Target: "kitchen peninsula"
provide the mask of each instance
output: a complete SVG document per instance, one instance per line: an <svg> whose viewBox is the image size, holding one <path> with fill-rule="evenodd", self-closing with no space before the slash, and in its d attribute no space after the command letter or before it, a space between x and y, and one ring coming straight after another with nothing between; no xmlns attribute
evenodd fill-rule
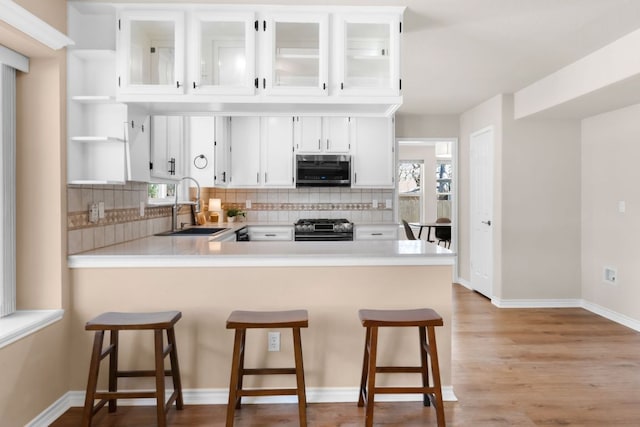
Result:
<svg viewBox="0 0 640 427"><path fill-rule="evenodd" d="M208 237L184 237L151 236L133 241L70 256L72 316L72 390L84 390L92 338L84 330L85 321L104 311L157 311L173 309L183 311L183 320L176 326L186 403L225 403L229 377L233 334L225 329L225 319L235 309L268 310L303 308L309 311L309 328L302 332L306 379L309 401L357 401L365 331L358 321L357 311L361 308L403 308L432 307L444 318L444 328L438 328L438 349L445 397L453 398L451 387L451 286L454 255L448 250L426 242L402 240L334 242L216 242ZM381 331L381 342L387 344L379 355L383 363L418 363L417 336L407 329L406 335L388 336ZM266 364L270 366L283 366L291 361L291 341L287 331L282 331L282 352L267 352L266 332L251 339L251 346L247 351L247 365ZM135 365L151 351L152 340L135 336L135 344L122 347L130 350L120 355L123 365ZM277 377L267 379L278 385L289 385L288 380ZM418 382L419 378L408 376L407 382Z"/></svg>

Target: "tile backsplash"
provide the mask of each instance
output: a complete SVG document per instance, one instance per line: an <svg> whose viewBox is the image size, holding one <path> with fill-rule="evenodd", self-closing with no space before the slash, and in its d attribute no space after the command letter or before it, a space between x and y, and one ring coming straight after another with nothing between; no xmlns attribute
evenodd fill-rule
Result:
<svg viewBox="0 0 640 427"><path fill-rule="evenodd" d="M166 206L158 207L145 206L144 216L140 216L140 202L147 202L147 184L132 182L125 185L69 185L67 201L68 254L73 254L153 235L171 229L171 208ZM393 221L393 208L387 208L385 201L394 199L394 190L334 188L275 189L235 189L201 188L201 196L205 209L210 198L220 198L224 209L232 206L240 208L246 212L246 221L266 223L293 223L300 218L346 218L356 223L387 223ZM95 223L89 222L89 205L104 202L106 216ZM179 222L189 222L191 217L189 206L184 206L180 211ZM191 199L195 198L195 186L191 191ZM252 208L246 208L248 200Z"/></svg>

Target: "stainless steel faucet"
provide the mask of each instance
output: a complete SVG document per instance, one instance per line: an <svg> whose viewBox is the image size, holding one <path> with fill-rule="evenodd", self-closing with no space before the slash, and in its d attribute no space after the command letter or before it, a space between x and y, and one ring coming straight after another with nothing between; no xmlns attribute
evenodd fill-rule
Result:
<svg viewBox="0 0 640 427"><path fill-rule="evenodd" d="M200 203L200 186L197 180L192 177L186 176L178 181L175 185L175 197L174 204L172 207L172 231L177 231L177 215L179 207L178 200L178 192L179 184L183 181L188 179L193 181L196 185L197 189L196 199L195 203L188 202L183 204L194 204L194 212L196 213L200 212L201 208Z"/></svg>

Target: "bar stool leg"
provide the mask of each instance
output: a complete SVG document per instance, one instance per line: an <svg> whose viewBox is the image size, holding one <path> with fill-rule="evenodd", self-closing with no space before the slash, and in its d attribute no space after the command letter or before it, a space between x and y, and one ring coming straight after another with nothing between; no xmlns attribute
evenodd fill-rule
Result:
<svg viewBox="0 0 640 427"><path fill-rule="evenodd" d="M158 427L166 427L165 395L165 385L164 362L163 331L161 330L154 330L155 342L155 366L156 388L156 398L157 402L156 406Z"/></svg>
<svg viewBox="0 0 640 427"><path fill-rule="evenodd" d="M431 327L428 327L428 337L429 341L428 346L431 364L433 380L436 391L434 394L437 419L437 423L438 427L445 427L445 418L440 375L436 341L435 332L435 328Z"/></svg>
<svg viewBox="0 0 640 427"><path fill-rule="evenodd" d="M366 388L368 379L369 359L370 337L370 328L366 328L366 332L362 370L360 389L360 393L358 403L358 407L364 406L365 400L367 394L367 390Z"/></svg>
<svg viewBox="0 0 640 427"><path fill-rule="evenodd" d="M418 327L419 332L420 350L421 369L422 381L423 387L429 387L428 359L428 347L426 339L426 332L425 327ZM425 393L423 396L423 405L427 407L431 405L431 400L429 394Z"/></svg>
<svg viewBox="0 0 640 427"><path fill-rule="evenodd" d="M118 330L110 330L110 343L112 347L111 349L109 363L109 392L117 392L118 355ZM108 412L115 412L117 409L117 399L114 398L109 400Z"/></svg>
<svg viewBox="0 0 640 427"><path fill-rule="evenodd" d="M298 404L300 424L300 427L307 427L306 410L306 397L304 373L300 328L295 328L293 328L294 355L295 359L296 377L297 384Z"/></svg>
<svg viewBox="0 0 640 427"><path fill-rule="evenodd" d="M90 427L93 415L94 397L96 392L102 349L104 335L104 331L96 331L94 337L94 342L91 359L84 406L81 427Z"/></svg>
<svg viewBox="0 0 640 427"><path fill-rule="evenodd" d="M377 353L378 327L373 325L370 329L370 346L369 353L368 376L366 414L365 427L373 427L374 397L375 399L375 373L376 375Z"/></svg>
<svg viewBox="0 0 640 427"><path fill-rule="evenodd" d="M176 407L179 411L183 409L183 397L182 390L181 379L178 360L177 348L175 336L175 332L173 327L167 329L167 341L171 347L170 354L170 363L171 367L172 379L174 390L177 394L176 401Z"/></svg>
<svg viewBox="0 0 640 427"><path fill-rule="evenodd" d="M241 348L244 341L244 329L235 329L235 335L234 346L232 358L231 377L230 382L228 403L227 408L226 427L233 427L236 405L240 403L240 396L238 396L239 384L239 377L241 353Z"/></svg>
<svg viewBox="0 0 640 427"><path fill-rule="evenodd" d="M241 391L243 387L244 371L245 352L246 334L246 329L242 329L242 337L241 342L239 362L238 373L238 385L237 389ZM235 409L241 409L241 402L242 396L238 393L236 400Z"/></svg>

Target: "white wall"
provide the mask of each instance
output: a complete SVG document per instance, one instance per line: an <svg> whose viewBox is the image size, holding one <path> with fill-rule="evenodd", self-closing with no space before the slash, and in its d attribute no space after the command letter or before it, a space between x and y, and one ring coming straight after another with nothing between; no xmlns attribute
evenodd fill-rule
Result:
<svg viewBox="0 0 640 427"><path fill-rule="evenodd" d="M638 165L640 157L640 104L582 120L582 296L586 301L640 321L640 265L638 261L638 244L640 233L640 193L637 186L640 181L640 169ZM617 268L618 277L616 285L606 284L602 279L604 266ZM617 206L621 200L626 203L626 213L620 213Z"/></svg>
<svg viewBox="0 0 640 427"><path fill-rule="evenodd" d="M396 114L396 137L401 138L452 138L458 136L459 128L459 119L458 115L427 115L405 114Z"/></svg>

